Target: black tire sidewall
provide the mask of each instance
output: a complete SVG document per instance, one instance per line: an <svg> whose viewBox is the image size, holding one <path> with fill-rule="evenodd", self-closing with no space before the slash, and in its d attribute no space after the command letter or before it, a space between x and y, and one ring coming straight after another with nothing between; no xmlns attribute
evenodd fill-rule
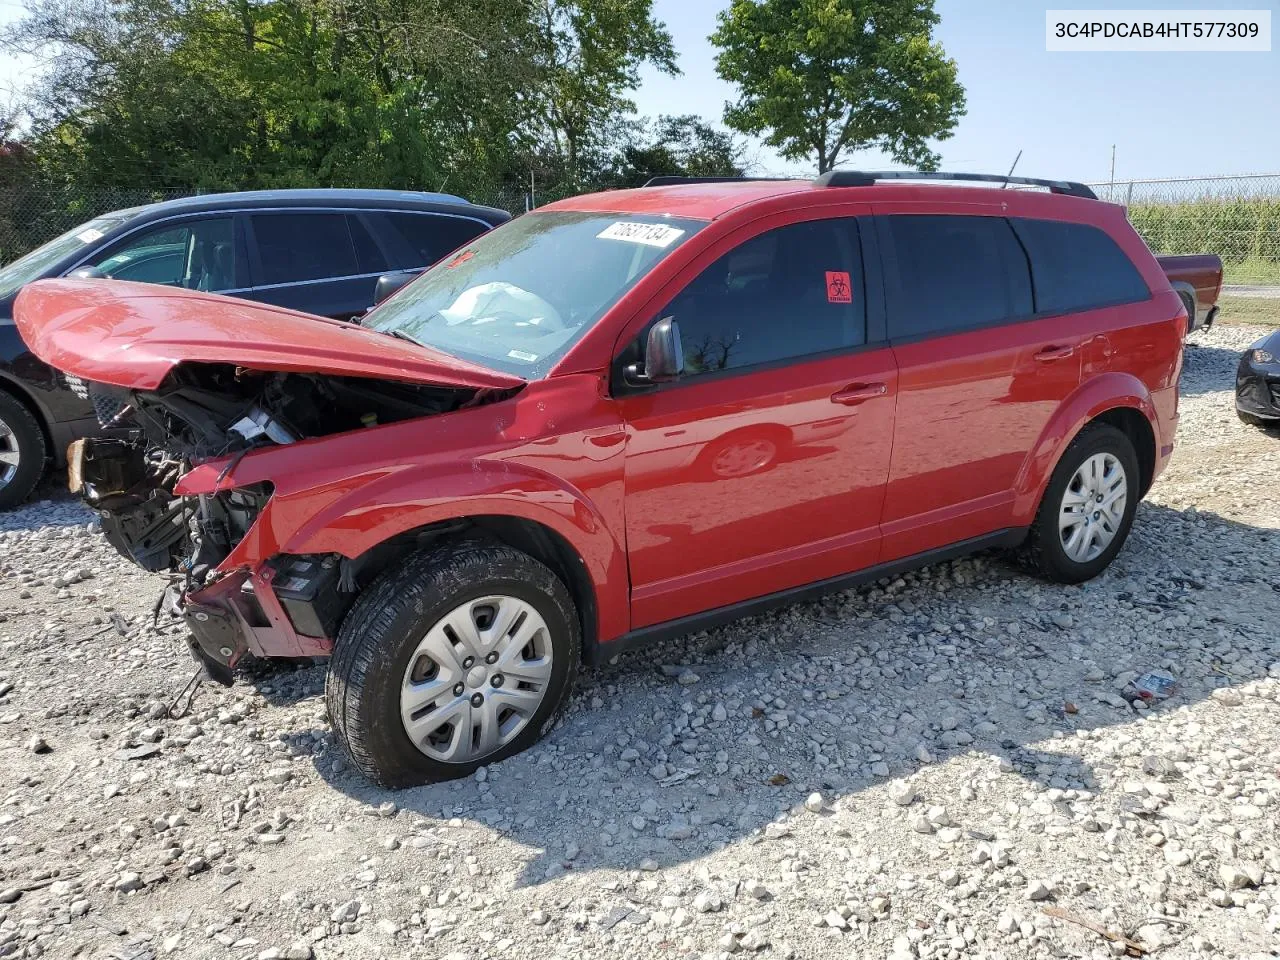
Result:
<svg viewBox="0 0 1280 960"><path fill-rule="evenodd" d="M12 509L24 502L39 482L44 473L48 454L45 438L38 422L26 406L7 392L0 390L0 417L12 431L20 456L17 472L9 482L0 488L0 510Z"/></svg>
<svg viewBox="0 0 1280 960"><path fill-rule="evenodd" d="M463 777L524 750L541 738L553 723L575 677L581 648L577 614L567 589L549 568L527 555L506 547L475 548L488 556L483 577L458 576L450 564L449 551L433 551L433 561L409 563L386 574L363 595L344 622L337 641L337 646L357 645L371 655L357 687L348 684L340 716L333 716L337 704L330 702L331 720L360 771L384 786L399 787ZM546 621L551 638L553 658L550 686L532 719L514 739L490 756L463 764L444 763L419 752L405 731L400 713L400 687L417 643L440 618L463 603L489 595L508 595L531 604ZM399 603L391 620L378 624L375 610L358 610L362 604L384 608L406 585L419 582L425 578L419 602ZM374 630L362 630L373 614ZM353 750L353 734L359 734L359 749ZM337 650L330 674L331 684L338 659Z"/></svg>
<svg viewBox="0 0 1280 960"><path fill-rule="evenodd" d="M1072 443L1057 465L1045 493L1043 503L1037 522L1040 526L1038 533L1042 561L1055 580L1066 583L1082 582L1096 576L1109 565L1122 548L1131 529L1140 497L1138 460L1131 441L1123 432L1109 425L1099 424L1090 427ZM1119 460L1125 472L1127 489L1126 508L1116 535L1101 555L1086 563L1081 563L1066 555L1058 528L1060 507L1065 490L1080 465L1089 458L1100 453L1110 453Z"/></svg>

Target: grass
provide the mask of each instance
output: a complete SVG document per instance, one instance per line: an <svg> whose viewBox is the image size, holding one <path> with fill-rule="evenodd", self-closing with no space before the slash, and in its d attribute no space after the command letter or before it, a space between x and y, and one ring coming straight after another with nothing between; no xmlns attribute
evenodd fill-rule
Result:
<svg viewBox="0 0 1280 960"><path fill-rule="evenodd" d="M1280 262L1257 259L1252 259L1239 262L1224 262L1224 282L1228 284L1243 284L1280 286Z"/></svg>
<svg viewBox="0 0 1280 960"><path fill-rule="evenodd" d="M1280 327L1280 298L1268 299L1240 297L1222 297L1219 302L1221 308L1216 323L1258 325L1272 327Z"/></svg>

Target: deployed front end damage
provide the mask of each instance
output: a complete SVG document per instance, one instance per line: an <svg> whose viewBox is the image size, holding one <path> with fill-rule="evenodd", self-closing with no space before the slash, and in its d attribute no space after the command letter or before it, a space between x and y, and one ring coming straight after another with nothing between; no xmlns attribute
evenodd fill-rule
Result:
<svg viewBox="0 0 1280 960"><path fill-rule="evenodd" d="M303 657L329 654L341 619L356 596L358 563L335 554L270 557L250 566L221 569L221 564L249 533L273 493L270 483L235 486L234 471L243 458L257 449L441 413L507 395L508 391L427 385L331 375L249 370L223 364L180 364L154 392L91 384L96 406L107 420L108 436L77 441L69 452L69 486L100 516L105 537L124 556L148 571L169 573L172 579L156 608L186 619L191 651L213 679L230 684L232 668L247 654L263 657ZM180 479L196 464L218 458L226 460L216 492L182 496L174 491Z"/></svg>

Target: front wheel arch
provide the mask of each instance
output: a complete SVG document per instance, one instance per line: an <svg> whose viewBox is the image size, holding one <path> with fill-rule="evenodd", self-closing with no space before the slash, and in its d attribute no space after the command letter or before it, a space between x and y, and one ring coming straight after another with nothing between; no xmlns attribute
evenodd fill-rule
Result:
<svg viewBox="0 0 1280 960"><path fill-rule="evenodd" d="M538 521L512 515L480 514L431 523L405 531L353 559L362 588L409 554L428 545L462 540L479 536L511 547L534 558L548 567L568 588L578 614L584 657L599 641L598 604L596 590L586 563L576 548L559 532Z"/></svg>

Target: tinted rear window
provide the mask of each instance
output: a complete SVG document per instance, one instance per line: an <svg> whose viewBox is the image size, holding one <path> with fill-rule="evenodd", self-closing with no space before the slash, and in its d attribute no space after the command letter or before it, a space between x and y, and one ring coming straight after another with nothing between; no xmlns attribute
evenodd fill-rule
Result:
<svg viewBox="0 0 1280 960"><path fill-rule="evenodd" d="M1146 300L1151 294L1136 268L1112 238L1099 228L1083 224L1016 218L1012 223L1030 258L1037 313L1057 313Z"/></svg>
<svg viewBox="0 0 1280 960"><path fill-rule="evenodd" d="M898 274L897 291L890 304L889 329L890 338L903 338L959 331L1027 316L1033 312L1030 274L1026 256L1007 220L997 217L931 215L898 215L886 217L893 246Z"/></svg>
<svg viewBox="0 0 1280 960"><path fill-rule="evenodd" d="M360 273L346 215L339 213L255 213L251 218L261 263L261 285L267 285L352 276Z"/></svg>
<svg viewBox="0 0 1280 960"><path fill-rule="evenodd" d="M432 214L398 213L387 212L373 215L373 220L388 250L391 269L410 269L426 267L441 259L444 255L469 242L488 228L486 224L469 218Z"/></svg>

